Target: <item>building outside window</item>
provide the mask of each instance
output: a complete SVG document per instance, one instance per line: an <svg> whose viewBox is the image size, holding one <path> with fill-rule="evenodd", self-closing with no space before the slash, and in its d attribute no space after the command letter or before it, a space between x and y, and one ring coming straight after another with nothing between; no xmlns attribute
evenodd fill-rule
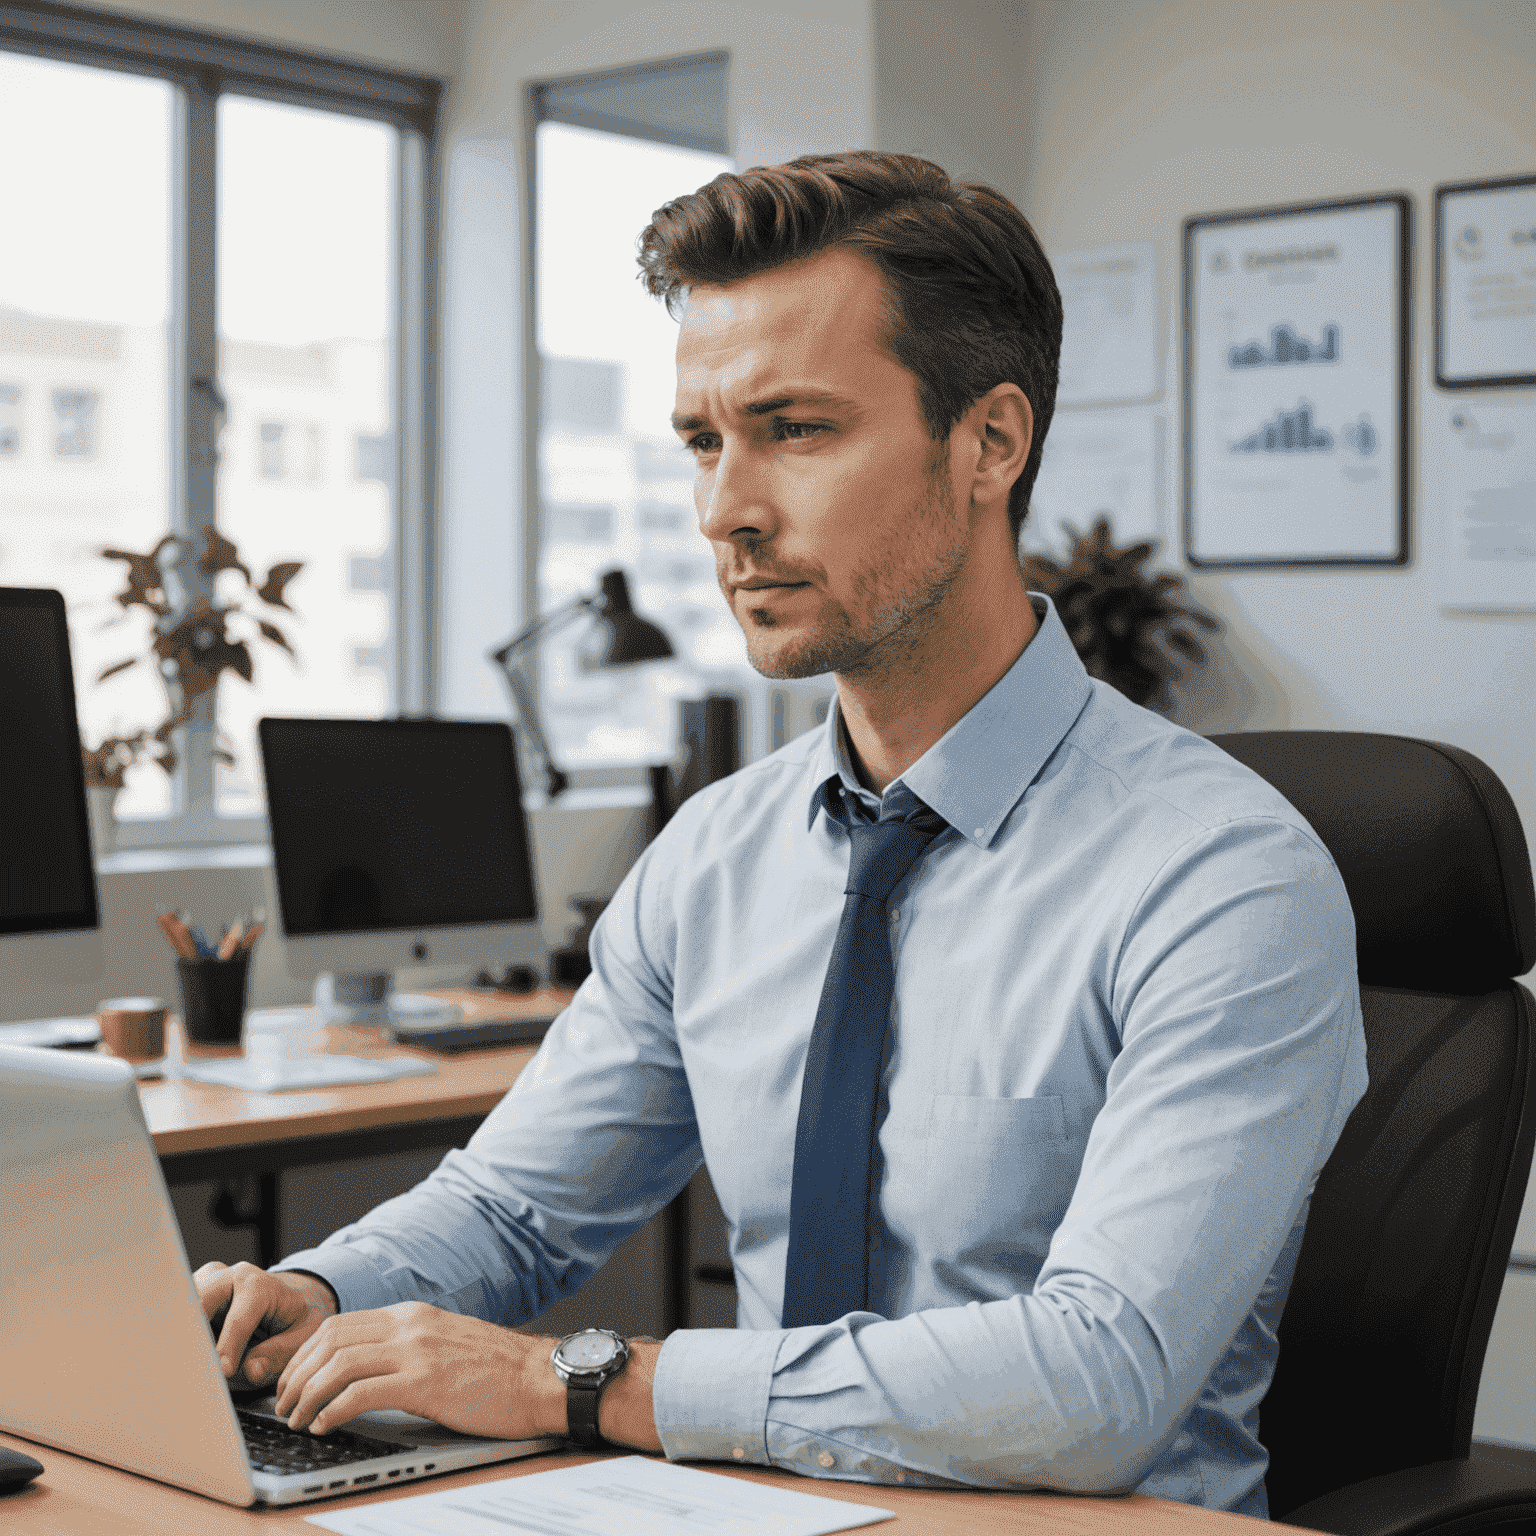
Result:
<svg viewBox="0 0 1536 1536"><path fill-rule="evenodd" d="M430 705L426 656L401 623L402 603L424 603L426 569L394 558L401 527L430 552L429 399L430 316L410 294L431 293L427 205L438 82L324 58L323 99L304 105L318 61L301 54L82 12L35 21L13 6L0 19L0 135L9 146L5 208L8 225L29 234L0 248L0 584L57 587L68 603L82 734L87 743L155 726L172 711L165 686L145 659L152 617L119 605L126 565L101 558L104 547L147 554L167 532L188 540L182 574L214 602L241 605L229 629L253 649L255 686L226 673L213 706L177 732L176 772L136 766L118 803L122 845L264 837L254 727L261 714L377 715ZM402 412L413 422L405 453L414 475L397 488L393 476L334 484L328 446L366 436L393 444ZM274 588L289 611L259 603L236 569L201 575L195 565L205 523L235 542L256 586L282 562L302 562L300 573ZM393 574L389 583L353 589L348 559L362 551ZM293 655L258 634L259 618L274 619ZM27 403L43 450L28 453ZM99 673L132 656L133 667L98 684Z"/></svg>
<svg viewBox="0 0 1536 1536"><path fill-rule="evenodd" d="M258 427L258 471L263 479L283 479L285 472L284 438L285 428L281 422L261 422Z"/></svg>
<svg viewBox="0 0 1536 1536"><path fill-rule="evenodd" d="M88 459L95 455L99 395L93 390L63 388L52 391L54 419L54 456L63 459Z"/></svg>
<svg viewBox="0 0 1536 1536"><path fill-rule="evenodd" d="M393 445L390 437L382 434L354 433L355 461L355 478L361 481L376 481L387 485L393 480L391 458Z"/></svg>
<svg viewBox="0 0 1536 1536"><path fill-rule="evenodd" d="M0 457L17 457L21 450L21 406L22 392L19 386L12 384L0 384Z"/></svg>

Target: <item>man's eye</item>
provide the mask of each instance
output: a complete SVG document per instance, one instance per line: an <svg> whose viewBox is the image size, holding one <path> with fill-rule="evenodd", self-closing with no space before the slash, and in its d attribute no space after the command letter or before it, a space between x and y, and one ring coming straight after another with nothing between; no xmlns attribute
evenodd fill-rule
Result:
<svg viewBox="0 0 1536 1536"><path fill-rule="evenodd" d="M714 433L698 433L686 439L684 443L685 451L696 455L700 453L717 451L718 441Z"/></svg>
<svg viewBox="0 0 1536 1536"><path fill-rule="evenodd" d="M821 424L780 420L776 425L779 435L787 440L806 440L824 431Z"/></svg>

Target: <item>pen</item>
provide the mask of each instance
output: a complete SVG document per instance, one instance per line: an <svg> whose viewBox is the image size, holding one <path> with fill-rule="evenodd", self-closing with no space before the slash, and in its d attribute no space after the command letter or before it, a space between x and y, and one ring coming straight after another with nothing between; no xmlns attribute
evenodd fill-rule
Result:
<svg viewBox="0 0 1536 1536"><path fill-rule="evenodd" d="M226 930L219 945L217 958L221 960L230 960L240 946L244 927L244 919L237 918L233 924Z"/></svg>
<svg viewBox="0 0 1536 1536"><path fill-rule="evenodd" d="M218 958L215 949L209 942L201 926L191 925L188 930L196 947L199 957L203 959L213 959Z"/></svg>
<svg viewBox="0 0 1536 1536"><path fill-rule="evenodd" d="M264 924L256 920L245 932L239 943L239 949L246 954L251 953L264 928Z"/></svg>

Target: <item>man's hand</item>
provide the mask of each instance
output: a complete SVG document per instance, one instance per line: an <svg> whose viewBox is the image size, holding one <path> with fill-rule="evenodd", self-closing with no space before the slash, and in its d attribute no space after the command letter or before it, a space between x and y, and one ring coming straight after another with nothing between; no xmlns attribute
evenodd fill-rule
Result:
<svg viewBox="0 0 1536 1536"><path fill-rule="evenodd" d="M293 1354L277 1385L276 1411L294 1428L323 1433L366 1411L401 1409L465 1433L509 1440L566 1433L566 1390L549 1359L554 1339L533 1337L414 1301L374 1310L343 1314L324 1321ZM661 1450L651 1411L651 1385L661 1345L649 1341L633 1343L629 1367L604 1393L600 1424L606 1436L643 1449Z"/></svg>
<svg viewBox="0 0 1536 1536"><path fill-rule="evenodd" d="M271 1274L243 1261L232 1268L216 1261L199 1268L194 1277L206 1318L218 1329L217 1350L224 1374L234 1388L269 1385L298 1349L338 1308L331 1288L316 1277L299 1273Z"/></svg>

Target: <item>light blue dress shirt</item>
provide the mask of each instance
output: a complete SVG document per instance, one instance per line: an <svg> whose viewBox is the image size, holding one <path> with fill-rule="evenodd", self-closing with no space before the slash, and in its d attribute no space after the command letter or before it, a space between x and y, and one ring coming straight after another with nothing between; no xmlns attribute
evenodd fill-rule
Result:
<svg viewBox="0 0 1536 1536"><path fill-rule="evenodd" d="M426 1182L284 1265L321 1274L349 1311L411 1298L514 1326L580 1286L626 1236L678 1191L704 1158L728 1222L739 1296L737 1330L679 1330L663 1346L653 1389L657 1427L669 1457L735 1460L860 1481L1148 1494L1257 1515L1267 1513L1257 1424L1312 1185L1367 1082L1351 913L1336 867L1307 824L1272 788L1216 748L1088 678L1054 609L1039 597L1040 630L1012 668L901 780L951 824L890 899L896 981L883 1075L869 1310L823 1326L779 1329L802 1065L842 907L849 844L824 799L831 778L877 805L852 774L837 719L688 800L626 878L591 938L593 971L504 1102Z"/></svg>

